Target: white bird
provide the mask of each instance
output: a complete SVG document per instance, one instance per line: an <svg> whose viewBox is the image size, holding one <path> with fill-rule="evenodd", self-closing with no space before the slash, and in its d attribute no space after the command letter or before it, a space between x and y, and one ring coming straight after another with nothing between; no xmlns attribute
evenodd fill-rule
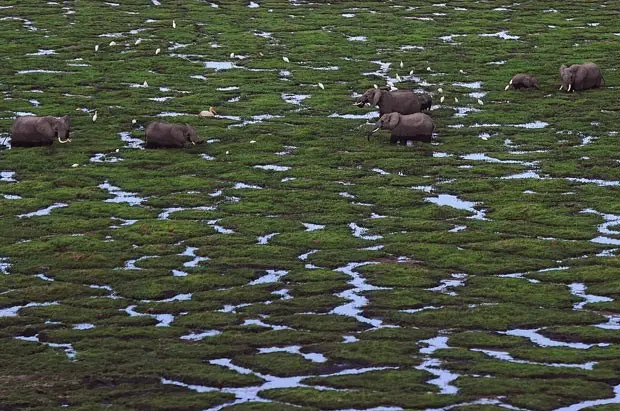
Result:
<svg viewBox="0 0 620 411"><path fill-rule="evenodd" d="M95 52L98 52L99 48L99 44L95 45L95 49L94 47Z"/></svg>
<svg viewBox="0 0 620 411"><path fill-rule="evenodd" d="M442 104L444 102L445 98L444 96L441 96L440 101Z"/></svg>
<svg viewBox="0 0 620 411"><path fill-rule="evenodd" d="M431 66L427 67L427 71L430 71L428 72L432 71L430 67Z"/></svg>
<svg viewBox="0 0 620 411"><path fill-rule="evenodd" d="M213 107L212 106L208 109L210 110L204 110L199 113L199 116L208 117L213 117L217 114Z"/></svg>
<svg viewBox="0 0 620 411"><path fill-rule="evenodd" d="M410 76L413 75L414 71L415 70L410 70L409 74Z"/></svg>
<svg viewBox="0 0 620 411"><path fill-rule="evenodd" d="M443 89L442 88L438 88L438 90L436 90L440 93L443 93Z"/></svg>
<svg viewBox="0 0 620 411"><path fill-rule="evenodd" d="M225 154L227 155L231 152L228 151L227 150Z"/></svg>
<svg viewBox="0 0 620 411"><path fill-rule="evenodd" d="M397 81L399 81L400 83L401 79L400 77L397 72L396 77Z"/></svg>
<svg viewBox="0 0 620 411"><path fill-rule="evenodd" d="M483 105L484 105L483 101L480 99L477 100L478 104Z"/></svg>
<svg viewBox="0 0 620 411"><path fill-rule="evenodd" d="M73 166L71 167L75 168L79 166L79 164L76 163L71 165Z"/></svg>
<svg viewBox="0 0 620 411"><path fill-rule="evenodd" d="M459 101L457 97L454 97L455 104L456 103L460 102Z"/></svg>
<svg viewBox="0 0 620 411"><path fill-rule="evenodd" d="M232 53L230 53L230 58L234 58L235 56L234 52Z"/></svg>
<svg viewBox="0 0 620 411"><path fill-rule="evenodd" d="M320 88L324 90L325 89L324 85L320 82L319 81L318 85Z"/></svg>
<svg viewBox="0 0 620 411"><path fill-rule="evenodd" d="M251 144L253 144L257 142L255 140L251 140L250 143Z"/></svg>
<svg viewBox="0 0 620 411"><path fill-rule="evenodd" d="M373 84L373 86L376 90L377 89L379 88L377 84Z"/></svg>
<svg viewBox="0 0 620 411"><path fill-rule="evenodd" d="M146 80L145 80L143 84L143 87L148 87L148 84Z"/></svg>
<svg viewBox="0 0 620 411"><path fill-rule="evenodd" d="M92 120L94 123L97 119L97 112L95 109L94 115L92 116Z"/></svg>
<svg viewBox="0 0 620 411"><path fill-rule="evenodd" d="M136 122L136 119L132 119L132 124L136 124L137 120Z"/></svg>
<svg viewBox="0 0 620 411"><path fill-rule="evenodd" d="M109 44L109 46L115 46L117 43L115 41L111 41Z"/></svg>
<svg viewBox="0 0 620 411"><path fill-rule="evenodd" d="M155 52L156 55L158 55L161 51L160 47L159 49L158 47Z"/></svg>
<svg viewBox="0 0 620 411"><path fill-rule="evenodd" d="M290 63L290 61L288 57L284 56L283 59L286 63Z"/></svg>
<svg viewBox="0 0 620 411"><path fill-rule="evenodd" d="M174 19L172 22L172 27L175 28L176 28L176 23Z"/></svg>
<svg viewBox="0 0 620 411"><path fill-rule="evenodd" d="M402 60L400 62L400 68L403 68L404 66L404 64Z"/></svg>
<svg viewBox="0 0 620 411"><path fill-rule="evenodd" d="M462 74L466 74L467 73L463 70L461 69L458 71Z"/></svg>
<svg viewBox="0 0 620 411"><path fill-rule="evenodd" d="M118 153L118 152L121 150L117 148L117 149L114 151Z"/></svg>
<svg viewBox="0 0 620 411"><path fill-rule="evenodd" d="M137 45L141 43L142 39L140 38L139 38L135 41L135 45Z"/></svg>

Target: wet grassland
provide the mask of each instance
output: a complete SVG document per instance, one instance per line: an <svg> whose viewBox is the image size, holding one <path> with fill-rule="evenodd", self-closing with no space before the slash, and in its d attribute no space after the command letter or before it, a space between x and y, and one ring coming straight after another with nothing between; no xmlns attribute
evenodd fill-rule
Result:
<svg viewBox="0 0 620 411"><path fill-rule="evenodd" d="M620 40L620 19L614 2L448 2L439 4L414 2L192 1L63 1L5 0L0 7L0 91L0 248L0 409L48 409L68 405L70 409L303 410L377 409L488 410L616 409L620 400L620 263L616 256L620 243L620 174L617 51ZM365 139L377 112L350 105L359 92L385 82L434 94L435 142L407 147L389 145L387 131ZM72 144L13 150L6 140L14 116L72 114ZM207 143L182 150L143 150L143 125L155 119L190 123ZM559 91L559 65L593 60L602 68L607 88L569 94ZM522 70L537 76L542 91L503 91L509 79ZM212 105L218 116L198 117Z"/></svg>

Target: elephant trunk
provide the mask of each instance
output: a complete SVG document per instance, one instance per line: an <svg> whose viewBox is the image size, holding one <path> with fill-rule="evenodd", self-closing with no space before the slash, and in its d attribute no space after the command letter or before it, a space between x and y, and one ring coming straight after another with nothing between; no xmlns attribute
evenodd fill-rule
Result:
<svg viewBox="0 0 620 411"><path fill-rule="evenodd" d="M375 125L375 126L372 130L368 132L367 137L368 142L370 139L371 134L375 133L376 132L381 129L382 123L380 119Z"/></svg>

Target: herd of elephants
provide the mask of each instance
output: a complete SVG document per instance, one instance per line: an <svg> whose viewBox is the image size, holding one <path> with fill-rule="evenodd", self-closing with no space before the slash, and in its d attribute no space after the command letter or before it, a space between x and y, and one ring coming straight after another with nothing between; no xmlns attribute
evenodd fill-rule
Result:
<svg viewBox="0 0 620 411"><path fill-rule="evenodd" d="M365 91L355 104L360 108L368 104L379 107L379 119L374 128L368 135L381 129L391 130L391 144L400 143L404 145L409 141L431 142L435 125L430 116L420 111L431 109L432 99L428 94L417 94L408 90L393 90L375 87ZM62 117L46 116L24 116L15 118L11 131L11 146L16 147L51 145L57 138L60 143L70 142L71 116L66 115ZM187 124L180 124L160 122L152 122L146 127L145 134L146 148L183 148L186 143L199 143L195 129ZM604 82L601 71L593 62L560 67L562 82L560 90L565 89L569 92L601 87ZM519 73L512 78L505 89L539 89L539 84L535 77L524 73ZM214 115L212 109L205 115Z"/></svg>

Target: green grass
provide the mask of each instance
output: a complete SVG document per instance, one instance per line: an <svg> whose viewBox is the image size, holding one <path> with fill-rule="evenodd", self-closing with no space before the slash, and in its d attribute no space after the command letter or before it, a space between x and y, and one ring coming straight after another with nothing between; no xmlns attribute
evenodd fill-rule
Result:
<svg viewBox="0 0 620 411"><path fill-rule="evenodd" d="M5 0L1 9L0 144L7 138L15 114L72 115L72 144L0 150L0 171L16 173L0 183L0 408L46 410L66 405L78 410L118 409L337 410L393 406L408 409L496 410L507 404L529 410L549 410L584 401L613 397L620 359L618 330L595 327L620 311L617 248L620 224L608 223L620 214L618 136L616 45L620 29L611 3L549 1L508 6L499 1L445 3L318 1L310 4L265 0L252 9L247 1L191 2L53 2ZM378 132L367 142L367 119L331 116L372 112L352 106L353 94L387 82L384 75L404 77L396 86L432 92L437 135L433 143L391 147L388 132ZM120 133L143 140L143 126L154 120L190 123L208 143L179 150L141 150L125 146ZM559 65L592 60L602 68L608 88L569 94L559 91ZM451 384L457 394L442 394L426 364L433 358L442 369L459 375ZM541 91L504 91L505 84L519 71L537 76ZM529 328L566 346L545 346L503 331ZM281 378L290 382L277 387L268 384L246 403L232 392ZM99 186L106 182L142 199L141 205L130 205ZM570 293L573 282L586 285L585 293L610 298L574 308L584 298ZM467 202L461 209L429 202L442 194ZM518 363L492 358L475 349L505 351ZM22 216L58 203L68 205L41 216ZM205 62L233 62L237 68L214 71ZM284 101L283 94L307 95L300 106ZM594 361L592 369L550 366L555 363L576 365ZM77 353L73 361L57 344L70 344ZM193 341L188 336L214 330L221 332ZM198 117L212 105L221 117ZM594 344L587 351L568 347L568 343ZM175 317L168 327L158 326L167 313ZM203 388L162 384L162 378ZM518 39L478 36L503 32ZM505 178L530 172L542 178ZM259 354L261 347L290 350ZM456 108L476 108L459 118ZM541 128L519 127L534 122L547 123ZM448 348L431 343L444 336ZM108 162L89 160L102 152ZM183 113L177 117L158 117L165 112ZM591 241L606 236L612 245ZM423 83L405 77L411 70ZM377 62L391 63L385 73ZM39 343L14 337L38 337ZM616 409L614 403L593 409ZM274 269L277 279L264 279ZM480 81L481 89L465 87Z"/></svg>

